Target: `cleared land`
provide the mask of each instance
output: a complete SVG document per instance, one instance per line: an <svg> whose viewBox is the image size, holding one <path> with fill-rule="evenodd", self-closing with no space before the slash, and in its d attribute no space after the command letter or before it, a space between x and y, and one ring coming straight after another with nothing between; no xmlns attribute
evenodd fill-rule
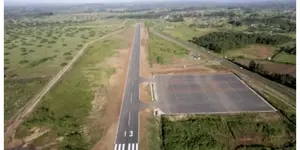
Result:
<svg viewBox="0 0 300 150"><path fill-rule="evenodd" d="M71 149L75 148L84 149L90 149L99 140L106 136L106 132L109 132L117 118L118 106L119 100L118 96L121 97L121 88L123 80L119 78L123 72L123 64L126 64L125 58L131 43L131 38L124 40L124 36L132 38L132 29L130 29L89 46L86 52L66 75L61 80L43 99L36 109L19 128L16 134L16 138L25 140L29 136L48 130L46 133L26 142L32 144L36 147L46 146L49 143L53 143L52 147L58 147L64 149ZM116 107L111 107L111 102ZM116 59L106 59L110 57ZM109 108L109 112L105 111Z"/></svg>
<svg viewBox="0 0 300 150"><path fill-rule="evenodd" d="M295 77L296 77L296 67L295 65L287 64L283 64L267 61L259 61L258 59L257 63L263 64L263 68L268 71L273 73L284 74L289 74ZM235 62L242 65L243 66L248 67L251 60L247 59L235 58L234 61Z"/></svg>
<svg viewBox="0 0 300 150"><path fill-rule="evenodd" d="M270 47L271 46L259 45L250 45L244 48L238 49L227 51L225 51L224 56L226 56L230 58L234 58L238 57L252 59L266 59L270 57L275 53L274 48Z"/></svg>
<svg viewBox="0 0 300 150"><path fill-rule="evenodd" d="M244 84L237 78L231 74L213 74L211 75L169 75L155 75L154 77L155 87L154 91L156 100L156 105L163 113L170 114L202 114L225 113L250 112L256 111L269 112L275 111L273 107L252 91Z"/></svg>

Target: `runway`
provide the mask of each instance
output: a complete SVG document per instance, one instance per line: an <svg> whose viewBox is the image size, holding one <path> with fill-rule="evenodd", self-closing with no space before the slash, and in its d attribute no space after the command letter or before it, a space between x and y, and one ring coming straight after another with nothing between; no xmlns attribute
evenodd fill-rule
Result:
<svg viewBox="0 0 300 150"><path fill-rule="evenodd" d="M119 117L119 121L116 138L114 148L116 150L138 150L138 139L139 139L138 135L139 129L138 131L139 125L139 110L140 106L139 93L139 83L140 53L140 24L137 24L133 42L129 65L128 67L126 80L125 87L123 95L121 109Z"/></svg>

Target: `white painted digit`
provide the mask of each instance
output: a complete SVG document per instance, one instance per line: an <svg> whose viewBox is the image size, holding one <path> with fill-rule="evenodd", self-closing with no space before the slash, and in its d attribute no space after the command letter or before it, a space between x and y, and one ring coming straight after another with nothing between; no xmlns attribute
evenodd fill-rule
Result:
<svg viewBox="0 0 300 150"><path fill-rule="evenodd" d="M133 131L130 131L130 133L129 137L132 137L133 135Z"/></svg>
<svg viewBox="0 0 300 150"><path fill-rule="evenodd" d="M124 135L126 138L126 132L125 130Z"/></svg>

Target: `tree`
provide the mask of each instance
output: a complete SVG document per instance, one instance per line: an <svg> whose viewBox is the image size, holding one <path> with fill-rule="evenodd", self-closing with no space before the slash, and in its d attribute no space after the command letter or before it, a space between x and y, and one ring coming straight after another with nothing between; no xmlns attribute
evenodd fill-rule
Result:
<svg viewBox="0 0 300 150"><path fill-rule="evenodd" d="M252 59L249 64L249 70L254 71L256 66L256 64Z"/></svg>

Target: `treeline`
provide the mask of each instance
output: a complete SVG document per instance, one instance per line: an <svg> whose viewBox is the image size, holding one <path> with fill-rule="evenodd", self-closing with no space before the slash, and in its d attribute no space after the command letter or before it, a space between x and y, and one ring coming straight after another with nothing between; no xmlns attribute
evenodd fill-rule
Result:
<svg viewBox="0 0 300 150"><path fill-rule="evenodd" d="M288 36L280 35L275 35L258 33L250 34L245 33L241 32L214 32L203 36L197 37L193 37L192 40L188 40L188 41L196 44L202 47L212 50L216 52L220 52L224 50L228 50L243 47L249 44L258 44L275 45L287 42L291 40L292 40L292 38Z"/></svg>
<svg viewBox="0 0 300 150"><path fill-rule="evenodd" d="M289 74L283 74L273 73L268 71L264 69L264 65L259 63L255 63L255 61L251 60L248 67L249 70L257 73L271 80L287 86L292 88L296 89L296 78L293 76Z"/></svg>
<svg viewBox="0 0 300 150"><path fill-rule="evenodd" d="M243 20L240 21L243 22L243 23L248 25L255 24L263 23L263 24L271 26L276 25L277 25L283 30L287 32L295 32L296 30L296 23L290 21L290 20L279 18L281 17L274 17L270 18L247 18Z"/></svg>
<svg viewBox="0 0 300 150"><path fill-rule="evenodd" d="M296 55L296 45L292 45L294 46L288 46L280 47L280 50L278 51L282 52L282 51L286 53Z"/></svg>
<svg viewBox="0 0 300 150"><path fill-rule="evenodd" d="M180 22L184 21L184 19L182 15L174 15L170 18L166 20L168 21L173 22Z"/></svg>

